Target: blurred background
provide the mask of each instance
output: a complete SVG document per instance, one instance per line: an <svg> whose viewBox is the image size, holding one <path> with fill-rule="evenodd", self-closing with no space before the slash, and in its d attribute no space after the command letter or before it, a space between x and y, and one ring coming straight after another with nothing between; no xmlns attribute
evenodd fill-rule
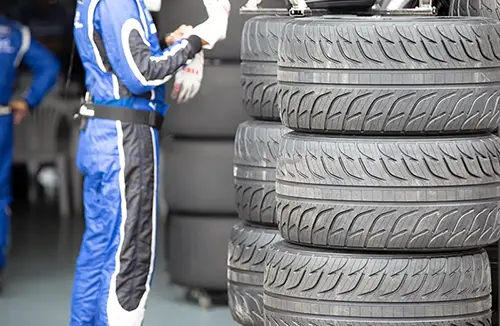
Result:
<svg viewBox="0 0 500 326"><path fill-rule="evenodd" d="M205 55L205 68L201 91L194 100L181 106L174 104L170 107L162 134L161 157L160 222L156 272L145 325L167 324L172 325L235 325L227 308L226 279L227 240L233 227L237 222L232 175L233 141L238 124L248 119L243 108L240 86L240 38L243 25L247 17L238 15L238 9L244 4L244 0L231 0L232 8L227 39ZM81 96L85 93L83 69L77 54L74 59L71 77L67 75L71 62L74 0L2 0L11 2L11 17L30 27L33 36L56 54L62 64L59 82L34 115L15 128L14 198L12 223L12 244L6 276L4 293L0 298L0 326L49 325L67 325L75 260L78 254L84 223L82 213L82 179L74 164L78 130L72 118L78 109ZM161 37L183 23L195 25L207 18L202 0L165 0L160 13L153 14ZM22 92L29 84L31 78L28 70L21 65L17 85L17 92ZM66 81L69 77L69 88L64 92ZM278 7L283 1L275 0Z"/></svg>

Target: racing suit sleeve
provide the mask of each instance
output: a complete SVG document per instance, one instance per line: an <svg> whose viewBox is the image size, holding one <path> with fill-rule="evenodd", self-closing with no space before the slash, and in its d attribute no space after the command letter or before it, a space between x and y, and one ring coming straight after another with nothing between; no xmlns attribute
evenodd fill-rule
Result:
<svg viewBox="0 0 500 326"><path fill-rule="evenodd" d="M161 55L156 56L151 53L150 44L147 37L147 33L143 26L141 17L135 1L121 1L118 10L115 1L100 1L97 10L97 16L98 26L108 59L114 72L123 84L134 94L139 95L150 91L156 87L166 83L180 68L201 51L202 46L201 39L194 35L184 40L174 47L164 50Z"/></svg>
<svg viewBox="0 0 500 326"><path fill-rule="evenodd" d="M33 80L29 89L24 93L23 97L30 108L36 107L55 84L57 82L60 65L58 61L54 55L42 45L36 41L31 39L30 33L28 27L22 27L21 31L22 33L24 48L21 49L21 55L20 59L32 70L33 76Z"/></svg>

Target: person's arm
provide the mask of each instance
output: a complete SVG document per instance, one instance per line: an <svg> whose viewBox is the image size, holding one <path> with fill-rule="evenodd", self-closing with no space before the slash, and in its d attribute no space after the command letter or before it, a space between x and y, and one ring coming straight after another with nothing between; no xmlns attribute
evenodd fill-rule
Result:
<svg viewBox="0 0 500 326"><path fill-rule="evenodd" d="M24 93L23 98L31 109L37 106L42 101L45 96L55 84L57 82L60 65L55 56L43 46L36 41L31 39L31 35L29 30L26 26L21 28L23 40L23 44L19 54L18 59L28 66L32 70L33 76L33 81L29 89Z"/></svg>
<svg viewBox="0 0 500 326"><path fill-rule="evenodd" d="M114 72L123 84L134 94L139 95L147 92L167 82L188 60L193 59L196 54L201 51L202 45L201 39L194 34L174 47L166 50L159 56L152 55L146 33L141 23L141 18L135 1L120 1L118 6L116 1L102 1L98 3L97 14L99 31L102 38L108 59Z"/></svg>

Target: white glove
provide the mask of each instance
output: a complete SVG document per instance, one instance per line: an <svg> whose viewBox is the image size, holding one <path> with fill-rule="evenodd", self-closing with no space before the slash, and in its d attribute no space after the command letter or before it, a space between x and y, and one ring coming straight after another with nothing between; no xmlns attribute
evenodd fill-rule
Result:
<svg viewBox="0 0 500 326"><path fill-rule="evenodd" d="M229 14L231 9L230 1L226 0L202 0L207 10L208 18L205 22L195 27L192 33L209 43L202 48L210 50L217 42L225 39L227 31Z"/></svg>
<svg viewBox="0 0 500 326"><path fill-rule="evenodd" d="M203 51L201 51L193 58L191 62L182 69L176 73L174 85L173 90L171 95L172 99L176 100L177 98L177 103L184 103L193 98L198 92L201 86L201 82L203 77L204 57Z"/></svg>

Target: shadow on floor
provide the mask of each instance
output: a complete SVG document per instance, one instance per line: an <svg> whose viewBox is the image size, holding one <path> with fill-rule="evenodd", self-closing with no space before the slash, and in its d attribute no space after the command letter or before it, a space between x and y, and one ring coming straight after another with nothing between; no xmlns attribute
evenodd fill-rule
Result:
<svg viewBox="0 0 500 326"><path fill-rule="evenodd" d="M61 221L57 215L57 209L45 206L30 206L23 202L13 204L12 245L6 277L6 287L4 293L0 298L0 326L45 326L68 325L68 319L75 259L78 254L84 222L80 219ZM220 308L205 310L184 300L184 291L168 285L168 280L165 270L164 255L159 247L155 276L144 326L163 325L208 326L233 326L238 324L233 322L227 308ZM163 243L160 233L158 243Z"/></svg>

